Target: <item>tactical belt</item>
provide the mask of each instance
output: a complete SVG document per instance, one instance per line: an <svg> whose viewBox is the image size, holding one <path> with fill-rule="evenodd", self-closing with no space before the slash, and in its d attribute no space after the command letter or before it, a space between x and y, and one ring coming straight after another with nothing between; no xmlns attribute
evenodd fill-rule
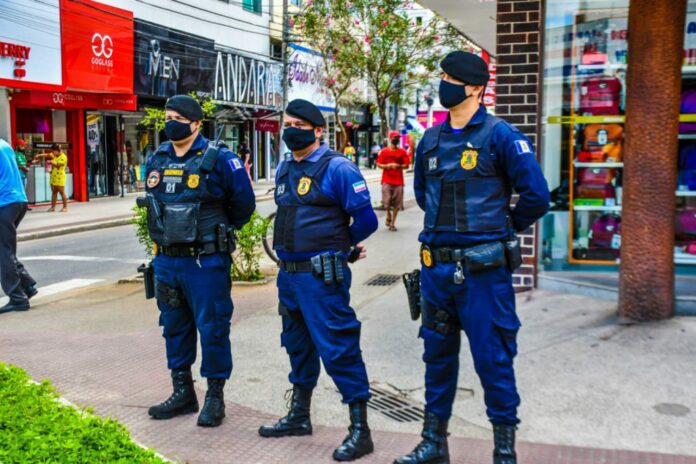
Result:
<svg viewBox="0 0 696 464"><path fill-rule="evenodd" d="M281 260L279 264L280 269L284 271L292 273L299 272L312 272L312 264L310 260L302 261L289 261Z"/></svg>
<svg viewBox="0 0 696 464"><path fill-rule="evenodd" d="M464 254L466 249L462 248L454 248L443 247L439 248L430 248L430 252L434 261L441 263L450 263L461 262L464 258Z"/></svg>
<svg viewBox="0 0 696 464"><path fill-rule="evenodd" d="M203 244L185 245L161 246L157 246L157 254L173 257L196 257L202 254L213 254L219 251L214 241Z"/></svg>

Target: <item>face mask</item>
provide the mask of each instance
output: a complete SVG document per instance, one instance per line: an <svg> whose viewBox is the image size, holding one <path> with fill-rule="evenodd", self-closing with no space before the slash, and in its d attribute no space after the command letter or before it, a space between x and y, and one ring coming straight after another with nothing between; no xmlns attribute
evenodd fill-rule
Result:
<svg viewBox="0 0 696 464"><path fill-rule="evenodd" d="M192 131L190 127L191 123L185 123L173 120L166 121L165 129L165 133L170 140L177 141L183 140L192 135Z"/></svg>
<svg viewBox="0 0 696 464"><path fill-rule="evenodd" d="M466 95L465 85L457 85L441 79L439 89L439 99L443 107L448 108L456 106L464 101L472 95Z"/></svg>
<svg viewBox="0 0 696 464"><path fill-rule="evenodd" d="M396 138L395 139L391 139L391 143L394 145L399 145L399 143L400 139Z"/></svg>
<svg viewBox="0 0 696 464"><path fill-rule="evenodd" d="M289 127L284 129L282 137L288 148L292 151L297 151L305 149L314 143L316 139L316 137L313 129L306 130L293 127Z"/></svg>

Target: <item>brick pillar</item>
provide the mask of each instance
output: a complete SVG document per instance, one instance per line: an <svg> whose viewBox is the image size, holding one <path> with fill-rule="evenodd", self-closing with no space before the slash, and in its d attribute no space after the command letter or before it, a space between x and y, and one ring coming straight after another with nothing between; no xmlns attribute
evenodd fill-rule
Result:
<svg viewBox="0 0 696 464"><path fill-rule="evenodd" d="M631 0L629 12L629 62L626 85L627 89L622 210L622 238L620 272L619 311L621 316L637 320L655 320L671 317L674 313L674 267L673 254L675 227L675 197L678 143L678 127L686 0Z"/></svg>
<svg viewBox="0 0 696 464"><path fill-rule="evenodd" d="M513 124L537 145L540 85L541 65L540 60L543 26L542 2L526 0L497 0L497 45L496 50L497 68L496 91L496 115ZM513 280L516 290L526 290L535 286L536 262L536 224L520 235L523 247L524 263L514 276Z"/></svg>

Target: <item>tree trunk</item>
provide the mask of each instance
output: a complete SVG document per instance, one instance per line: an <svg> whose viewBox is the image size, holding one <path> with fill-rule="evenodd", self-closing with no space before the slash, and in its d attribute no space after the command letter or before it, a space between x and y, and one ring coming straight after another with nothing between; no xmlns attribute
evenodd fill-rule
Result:
<svg viewBox="0 0 696 464"><path fill-rule="evenodd" d="M627 88L622 215L619 315L636 320L656 320L671 317L674 313L674 277L675 201L678 143L678 127L686 0L631 0L629 12L629 64L626 84Z"/></svg>
<svg viewBox="0 0 696 464"><path fill-rule="evenodd" d="M378 99L378 106L380 118L380 129L381 143L387 143L388 135L389 129L390 131L389 122L387 116L386 107L387 101L386 99L382 100Z"/></svg>
<svg viewBox="0 0 696 464"><path fill-rule="evenodd" d="M339 109L337 104L336 108L334 113L338 136L337 141L337 151L343 152L347 141L347 136L345 127L339 114Z"/></svg>

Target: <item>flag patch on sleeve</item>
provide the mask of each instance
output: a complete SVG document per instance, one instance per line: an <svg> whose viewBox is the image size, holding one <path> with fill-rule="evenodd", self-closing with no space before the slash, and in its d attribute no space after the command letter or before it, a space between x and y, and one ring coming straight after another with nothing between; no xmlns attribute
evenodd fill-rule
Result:
<svg viewBox="0 0 696 464"><path fill-rule="evenodd" d="M231 158L228 162L229 165L232 171L235 171L242 168L242 165L240 160L236 158Z"/></svg>
<svg viewBox="0 0 696 464"><path fill-rule="evenodd" d="M354 183L352 186L355 193L359 193L364 191L367 190L366 184L365 181L361 181Z"/></svg>
<svg viewBox="0 0 696 464"><path fill-rule="evenodd" d="M527 141L523 140L517 140L514 142L518 153L519 155L525 154L532 153L532 150L529 143Z"/></svg>

